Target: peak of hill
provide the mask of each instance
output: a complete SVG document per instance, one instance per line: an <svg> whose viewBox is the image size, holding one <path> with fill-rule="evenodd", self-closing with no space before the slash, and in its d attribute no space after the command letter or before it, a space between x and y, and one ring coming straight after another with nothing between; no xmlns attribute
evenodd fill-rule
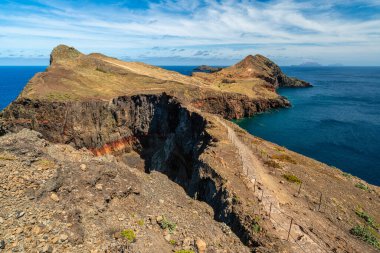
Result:
<svg viewBox="0 0 380 253"><path fill-rule="evenodd" d="M252 82L261 83L274 89L281 87L311 87L310 83L300 80L296 78L286 76L281 70L279 66L269 59L261 55L258 54L254 55L248 55L241 61L232 66L225 68L220 71L213 73L213 78L217 80L221 80L227 83L235 83L251 81ZM196 76L207 79L211 77L203 75L195 74Z"/></svg>
<svg viewBox="0 0 380 253"><path fill-rule="evenodd" d="M82 53L81 53L73 47L65 46L67 45L59 45L53 49L50 55L50 65L68 60L73 60L78 58L78 57L82 55Z"/></svg>
<svg viewBox="0 0 380 253"><path fill-rule="evenodd" d="M352 237L350 231L376 232L376 220L380 220L380 195L378 187L368 185L360 179L345 175L339 170L253 136L226 119L247 117L276 108L288 107L291 103L276 93L277 86L307 86L305 82L287 77L271 60L259 55L246 57L242 62L214 73L198 73L191 77L142 63L126 62L99 54L85 55L70 47L60 45L52 51L52 63L46 71L33 77L19 97L0 113L0 185L1 197L0 224L0 247L7 252L144 252L181 252L187 250L200 253L211 252L375 252L376 248ZM293 223L288 235L290 219Z"/></svg>

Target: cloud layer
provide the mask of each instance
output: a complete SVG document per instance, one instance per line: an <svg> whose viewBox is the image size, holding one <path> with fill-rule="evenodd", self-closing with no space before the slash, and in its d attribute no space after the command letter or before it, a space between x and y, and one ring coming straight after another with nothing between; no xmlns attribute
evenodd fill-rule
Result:
<svg viewBox="0 0 380 253"><path fill-rule="evenodd" d="M307 61L316 61L323 64L340 63L347 65L380 65L380 2L376 0L353 0L349 1L337 0L304 1L288 0L261 1L239 0L210 0L102 1L94 1L24 0L22 1L1 1L0 6L0 57L46 58L53 47L61 43L71 45L85 52L97 51L120 58L141 60L159 64L174 65L204 63L228 65L248 54L260 53L272 58L282 65L298 64Z"/></svg>

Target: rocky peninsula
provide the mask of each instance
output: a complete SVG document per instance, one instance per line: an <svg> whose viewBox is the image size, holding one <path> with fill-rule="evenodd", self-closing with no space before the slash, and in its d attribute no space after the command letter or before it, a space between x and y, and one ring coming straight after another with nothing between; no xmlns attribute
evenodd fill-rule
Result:
<svg viewBox="0 0 380 253"><path fill-rule="evenodd" d="M380 215L380 189L334 168L251 135L228 120L251 116L272 109L292 106L289 101L275 92L278 87L312 87L307 82L285 75L275 63L261 55L249 56L232 66L213 73L195 73L190 77L139 62L124 62L98 53L86 55L71 47L61 45L52 50L49 68L32 78L17 99L0 113L0 251L13 252L208 252L376 252L380 247L377 243Z"/></svg>

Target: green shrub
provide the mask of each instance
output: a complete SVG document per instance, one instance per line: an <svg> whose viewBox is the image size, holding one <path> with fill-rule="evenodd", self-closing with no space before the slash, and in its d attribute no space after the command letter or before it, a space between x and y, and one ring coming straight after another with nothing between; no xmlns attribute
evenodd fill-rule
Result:
<svg viewBox="0 0 380 253"><path fill-rule="evenodd" d="M273 155L272 158L280 161L289 163L294 164L298 163L293 159L293 158L288 155L284 154L279 154L277 155Z"/></svg>
<svg viewBox="0 0 380 253"><path fill-rule="evenodd" d="M351 178L353 176L349 173L343 172L342 175L348 178Z"/></svg>
<svg viewBox="0 0 380 253"><path fill-rule="evenodd" d="M127 230L123 230L121 233L121 236L127 240L127 241L131 243L134 242L135 242L136 238L136 236L134 231L130 229L125 229Z"/></svg>
<svg viewBox="0 0 380 253"><path fill-rule="evenodd" d="M176 228L176 223L173 222L169 220L164 217L163 218L161 222L160 220L160 225L162 229L168 229L170 233L174 232L174 231Z"/></svg>
<svg viewBox="0 0 380 253"><path fill-rule="evenodd" d="M355 227L350 230L350 233L355 236L368 243L378 249L380 249L380 243L377 237L376 236L376 232L372 230L367 226L363 226L357 225Z"/></svg>
<svg viewBox="0 0 380 253"><path fill-rule="evenodd" d="M176 246L176 241L172 239L169 241L170 244L174 246L175 244Z"/></svg>
<svg viewBox="0 0 380 253"><path fill-rule="evenodd" d="M196 253L192 250L179 250L174 253Z"/></svg>
<svg viewBox="0 0 380 253"><path fill-rule="evenodd" d="M365 220L369 226L370 226L375 229L379 228L378 227L378 225L375 221L373 217L372 217L367 213L362 210L356 210L355 212L357 216Z"/></svg>
<svg viewBox="0 0 380 253"><path fill-rule="evenodd" d="M356 184L355 183L355 187L356 187L363 190L368 191L369 191L369 190L368 186L360 182Z"/></svg>
<svg viewBox="0 0 380 253"><path fill-rule="evenodd" d="M254 223L252 226L252 231L255 233L260 233L261 231L261 227L258 223Z"/></svg>
<svg viewBox="0 0 380 253"><path fill-rule="evenodd" d="M284 174L283 177L288 181L294 183L301 184L302 182L302 180L301 180L296 176L292 174Z"/></svg>
<svg viewBox="0 0 380 253"><path fill-rule="evenodd" d="M139 226L144 226L145 222L144 224L144 220L138 220L137 223Z"/></svg>
<svg viewBox="0 0 380 253"><path fill-rule="evenodd" d="M266 161L263 163L269 167L274 168L281 168L280 164L275 161L271 160L267 160L269 161Z"/></svg>

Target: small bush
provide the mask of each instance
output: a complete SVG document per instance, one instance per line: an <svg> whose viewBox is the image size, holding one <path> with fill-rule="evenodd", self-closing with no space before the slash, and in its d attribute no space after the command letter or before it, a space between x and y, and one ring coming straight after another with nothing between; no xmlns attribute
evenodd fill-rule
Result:
<svg viewBox="0 0 380 253"><path fill-rule="evenodd" d="M368 191L369 191L369 190L368 186L360 182L356 184L355 183L355 187L356 187L363 190Z"/></svg>
<svg viewBox="0 0 380 253"><path fill-rule="evenodd" d="M288 181L294 183L299 184L303 183L301 182L303 181L296 176L292 174L284 174L283 177Z"/></svg>
<svg viewBox="0 0 380 253"><path fill-rule="evenodd" d="M357 216L365 220L368 225L375 229L379 228L378 227L378 225L375 221L373 217L372 217L367 213L362 210L356 210L355 212Z"/></svg>
<svg viewBox="0 0 380 253"><path fill-rule="evenodd" d="M138 220L137 223L139 226L144 226L145 222L144 224L144 220Z"/></svg>
<svg viewBox="0 0 380 253"><path fill-rule="evenodd" d="M179 250L174 253L196 253L192 250Z"/></svg>
<svg viewBox="0 0 380 253"><path fill-rule="evenodd" d="M296 161L289 156L285 154L278 154L280 155L276 155L272 156L272 158L283 162L287 162L292 164L296 164Z"/></svg>
<svg viewBox="0 0 380 253"><path fill-rule="evenodd" d="M269 167L279 169L277 168L281 168L280 164L275 161L271 160L267 160L269 161L266 161L263 163Z"/></svg>
<svg viewBox="0 0 380 253"><path fill-rule="evenodd" d="M261 227L258 223L254 223L252 226L252 231L255 233L260 233L261 231Z"/></svg>
<svg viewBox="0 0 380 253"><path fill-rule="evenodd" d="M169 241L170 244L174 246L175 244L176 246L176 241L172 239Z"/></svg>
<svg viewBox="0 0 380 253"><path fill-rule="evenodd" d="M121 236L127 240L127 241L131 243L135 242L136 238L135 232L132 230L130 229L126 229L128 230L124 230L121 232Z"/></svg>
<svg viewBox="0 0 380 253"><path fill-rule="evenodd" d="M176 228L176 223L173 222L169 220L164 217L163 218L161 222L160 220L160 225L162 229L168 229L170 233L174 232L174 231Z"/></svg>
<svg viewBox="0 0 380 253"><path fill-rule="evenodd" d="M350 233L355 236L368 243L378 249L380 249L380 243L377 237L376 236L376 232L372 231L368 226L364 226L356 225L355 227L350 230Z"/></svg>
<svg viewBox="0 0 380 253"><path fill-rule="evenodd" d="M342 172L342 175L348 178L351 178L353 176L349 173L344 172L343 174Z"/></svg>

